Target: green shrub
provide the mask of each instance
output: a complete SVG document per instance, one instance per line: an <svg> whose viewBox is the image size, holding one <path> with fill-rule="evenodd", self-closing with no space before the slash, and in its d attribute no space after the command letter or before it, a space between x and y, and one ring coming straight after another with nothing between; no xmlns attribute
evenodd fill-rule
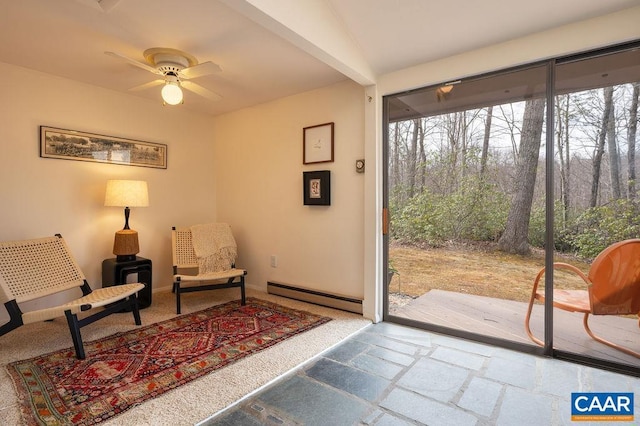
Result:
<svg viewBox="0 0 640 426"><path fill-rule="evenodd" d="M430 241L430 237L434 234L432 219L430 212L434 210L432 197L430 193L426 191L409 200L404 207L401 208L392 202L390 206L392 220L391 233L392 238L403 241L435 243L435 241Z"/></svg>
<svg viewBox="0 0 640 426"><path fill-rule="evenodd" d="M563 223L563 205L560 200L556 200L554 204L554 249L561 252L574 252L577 250L573 243L574 231L574 227L571 222ZM530 244L535 247L542 248L546 247L546 210L543 204L533 207L530 219L528 239Z"/></svg>
<svg viewBox="0 0 640 426"><path fill-rule="evenodd" d="M637 202L624 199L619 199L602 206L588 209L576 219L575 232L572 239L573 245L577 248L578 254L586 258L593 258L604 249L613 243L627 239L640 237L640 207Z"/></svg>
<svg viewBox="0 0 640 426"><path fill-rule="evenodd" d="M508 212L509 202L505 195L499 191L493 185L480 182L476 179L467 179L455 192L445 195L437 195L429 191L425 191L409 200L404 207L392 206L393 225L392 230L392 237L400 240L414 242L425 242L432 245L436 245L447 240L458 240L489 241L497 238L504 226Z"/></svg>
<svg viewBox="0 0 640 426"><path fill-rule="evenodd" d="M449 240L460 241L495 241L504 229L509 209L509 198L495 186L474 178L469 178L453 192L446 194L439 194L426 190L405 202L401 201L406 193L400 190L390 196L390 205L392 221L391 238L404 242L423 243L435 246ZM640 203L622 199L585 211L576 218L565 223L562 221L563 207L559 200L554 203L554 249L561 252L571 252L590 260L608 246L618 241L631 238L640 238ZM545 228L546 218L544 206L536 205L532 209L529 227L529 242L533 247L545 248Z"/></svg>

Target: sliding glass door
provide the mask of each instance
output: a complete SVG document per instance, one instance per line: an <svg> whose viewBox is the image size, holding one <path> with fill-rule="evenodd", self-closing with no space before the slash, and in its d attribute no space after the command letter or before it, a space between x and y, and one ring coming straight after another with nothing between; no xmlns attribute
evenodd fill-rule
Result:
<svg viewBox="0 0 640 426"><path fill-rule="evenodd" d="M558 296L588 289L580 274L553 267L554 262L568 263L587 275L594 258L609 245L621 240L640 237L640 213L635 181L638 89L640 78L640 50L631 45L603 51L550 61L388 96L384 100L385 134L385 203L389 223L385 251L387 282L385 288L385 319L536 353L553 353L578 359L597 359L640 368L639 359L594 341L583 328L582 315L551 308L551 301L541 295L559 289ZM640 351L638 322L620 314L594 317L594 329ZM531 306L528 334L525 324L535 278L539 275L539 290Z"/></svg>
<svg viewBox="0 0 640 426"><path fill-rule="evenodd" d="M555 76L555 166L557 178L555 188L555 245L557 252L572 255L571 262L592 276L601 269L598 257L606 248L622 241L640 238L640 212L636 176L636 141L638 137L638 100L640 93L640 50L636 48L606 51L558 61ZM640 293L638 277L629 277L631 286L636 287L630 296L616 286L617 274L624 274L624 265L616 265L609 270L606 264L606 278L602 280L593 279L591 305L594 310L603 309L610 314L592 316L588 321L593 334L640 354L640 332L637 315L627 315L640 312L640 305L633 300L633 293ZM587 334L578 315L556 309L554 317L554 346L557 350L637 367L640 363L638 358L596 341ZM604 295L599 294L604 282L607 288ZM620 262L640 262L636 257ZM619 249L613 256L627 256ZM605 305L620 305L609 309ZM580 334L572 336L571 329ZM555 287L560 287L556 278Z"/></svg>

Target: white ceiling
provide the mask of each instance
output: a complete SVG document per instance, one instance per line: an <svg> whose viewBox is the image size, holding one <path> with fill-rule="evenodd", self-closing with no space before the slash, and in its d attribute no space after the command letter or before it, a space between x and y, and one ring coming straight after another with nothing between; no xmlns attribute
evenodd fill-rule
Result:
<svg viewBox="0 0 640 426"><path fill-rule="evenodd" d="M221 73L197 78L193 81L222 96L223 100L212 102L187 91L184 105L170 108L184 108L215 115L321 87L349 78L363 84L371 83L378 75L566 24L640 5L640 0L486 0L482 1L460 0L432 1L420 0L43 0L0 0L0 61L93 85L161 101L158 87L132 92L127 89L155 80L157 76L103 53L112 50L142 62L144 50L153 47L168 47L183 50L195 56L201 62L212 61L223 67Z"/></svg>

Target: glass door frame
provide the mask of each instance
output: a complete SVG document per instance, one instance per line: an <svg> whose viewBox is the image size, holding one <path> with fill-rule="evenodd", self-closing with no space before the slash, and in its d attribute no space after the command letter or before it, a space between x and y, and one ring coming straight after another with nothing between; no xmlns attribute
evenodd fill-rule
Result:
<svg viewBox="0 0 640 426"><path fill-rule="evenodd" d="M544 304L544 347L533 344L526 344L467 331L396 316L389 313L389 288L386 277L388 272L390 235L389 196L389 99L423 89L443 85L439 84L418 89L382 96L382 192L383 226L382 245L383 321L391 322L449 335L535 355L550 357L621 373L640 377L640 368L553 348L553 297L546 297ZM555 80L556 64L564 62L573 61L582 58L640 48L640 41L636 41L580 54L558 59L553 59L498 71L473 78L495 75L541 65L546 65L547 69L546 92L545 157L546 166L545 185L545 256L545 269L551 273L545 274L544 286L546 295L553 295L554 231L554 171L555 167L554 156L555 143L554 139L555 119Z"/></svg>

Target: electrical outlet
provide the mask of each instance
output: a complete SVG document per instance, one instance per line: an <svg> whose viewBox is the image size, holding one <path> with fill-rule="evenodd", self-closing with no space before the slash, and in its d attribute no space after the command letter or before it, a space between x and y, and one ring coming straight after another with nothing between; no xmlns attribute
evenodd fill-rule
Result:
<svg viewBox="0 0 640 426"><path fill-rule="evenodd" d="M270 262L271 267L276 268L277 266L277 256L275 255L271 255Z"/></svg>

